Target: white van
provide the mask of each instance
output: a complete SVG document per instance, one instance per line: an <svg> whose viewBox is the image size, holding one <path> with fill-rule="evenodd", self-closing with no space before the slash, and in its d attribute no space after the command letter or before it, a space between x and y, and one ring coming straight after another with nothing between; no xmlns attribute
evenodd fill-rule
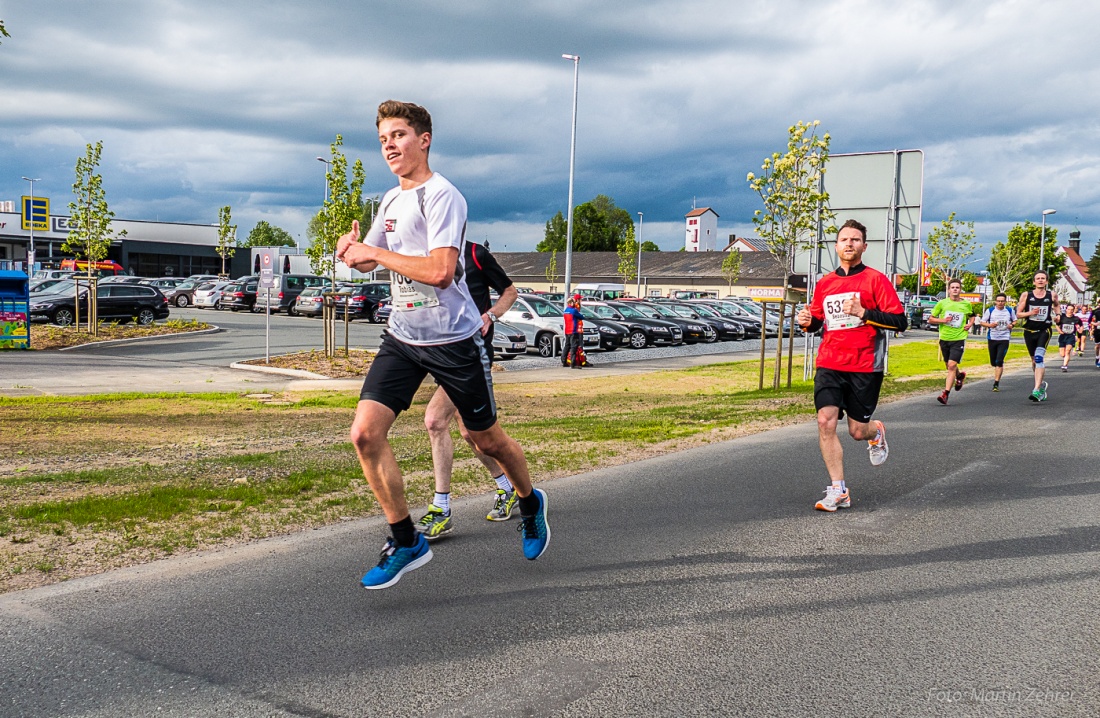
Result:
<svg viewBox="0 0 1100 718"><path fill-rule="evenodd" d="M581 283L573 286L573 292L592 299L604 301L618 299L626 294L625 285L613 283Z"/></svg>

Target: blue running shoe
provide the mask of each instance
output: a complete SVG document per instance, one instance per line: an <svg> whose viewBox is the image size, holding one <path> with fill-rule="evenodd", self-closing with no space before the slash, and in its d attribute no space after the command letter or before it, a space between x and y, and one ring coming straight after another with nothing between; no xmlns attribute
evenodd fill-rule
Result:
<svg viewBox="0 0 1100 718"><path fill-rule="evenodd" d="M388 538L381 553L381 559L378 565L365 574L361 580L361 585L367 589L380 589L387 588L397 583L403 574L418 568L431 560L433 554L423 534L417 532L416 541L412 547L398 547L392 538Z"/></svg>
<svg viewBox="0 0 1100 718"><path fill-rule="evenodd" d="M518 530L523 534L523 549L525 557L529 560L534 560L540 557L545 551L550 540L550 531L547 519L547 495L542 489L534 489L534 493L538 496L540 504L538 512L532 516L521 515L521 521Z"/></svg>

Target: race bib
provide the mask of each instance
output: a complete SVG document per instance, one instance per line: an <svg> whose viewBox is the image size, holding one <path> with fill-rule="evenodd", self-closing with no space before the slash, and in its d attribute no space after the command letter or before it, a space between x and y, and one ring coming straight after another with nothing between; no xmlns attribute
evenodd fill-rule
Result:
<svg viewBox="0 0 1100 718"><path fill-rule="evenodd" d="M845 300L859 297L859 292L847 292L827 296L823 303L826 327L828 331L834 331L848 329L860 326L864 324L863 320L855 316L847 314L842 310Z"/></svg>
<svg viewBox="0 0 1100 718"><path fill-rule="evenodd" d="M391 283L392 307L393 311L414 311L429 307L439 306L439 299L436 289L429 285L412 280L394 272Z"/></svg>
<svg viewBox="0 0 1100 718"><path fill-rule="evenodd" d="M1041 306L1034 308L1039 312L1031 318L1035 320L1044 322L1048 320L1050 307L1046 306Z"/></svg>
<svg viewBox="0 0 1100 718"><path fill-rule="evenodd" d="M1062 333L1073 333L1075 330L1075 325L1071 323L1062 324Z"/></svg>
<svg viewBox="0 0 1100 718"><path fill-rule="evenodd" d="M1004 330L1009 329L1010 325L1007 321L998 321L996 325L996 329L1000 330Z"/></svg>
<svg viewBox="0 0 1100 718"><path fill-rule="evenodd" d="M960 312L946 312L944 317L948 320L946 325L955 328L959 328L963 326L964 315Z"/></svg>

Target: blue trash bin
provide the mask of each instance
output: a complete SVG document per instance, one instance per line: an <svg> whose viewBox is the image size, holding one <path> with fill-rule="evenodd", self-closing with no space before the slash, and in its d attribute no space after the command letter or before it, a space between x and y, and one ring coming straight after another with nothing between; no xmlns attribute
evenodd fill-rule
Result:
<svg viewBox="0 0 1100 718"><path fill-rule="evenodd" d="M30 349L29 278L23 271L0 270L0 349Z"/></svg>

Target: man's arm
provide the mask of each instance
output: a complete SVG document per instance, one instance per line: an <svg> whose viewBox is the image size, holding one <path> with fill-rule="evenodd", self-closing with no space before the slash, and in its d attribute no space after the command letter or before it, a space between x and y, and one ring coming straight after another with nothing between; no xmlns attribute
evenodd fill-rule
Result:
<svg viewBox="0 0 1100 718"><path fill-rule="evenodd" d="M856 315L861 317L865 323L877 327L902 332L908 328L908 320L904 306L898 298L895 289L884 276L881 276L874 286L873 295L876 308L872 309L861 307L862 313Z"/></svg>

